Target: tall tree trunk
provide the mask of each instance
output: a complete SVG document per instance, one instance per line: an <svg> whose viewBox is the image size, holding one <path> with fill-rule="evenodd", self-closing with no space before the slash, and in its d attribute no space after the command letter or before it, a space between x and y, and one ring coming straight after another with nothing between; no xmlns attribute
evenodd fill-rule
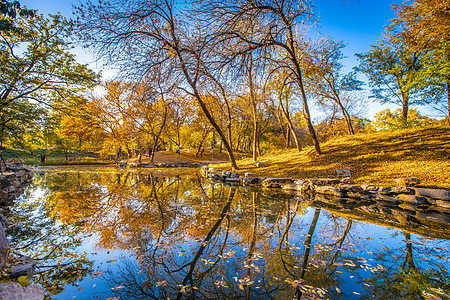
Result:
<svg viewBox="0 0 450 300"><path fill-rule="evenodd" d="M199 153L202 147L204 142L210 131L206 129L205 129L202 135L202 138L197 149L197 151L195 155L198 156Z"/></svg>
<svg viewBox="0 0 450 300"><path fill-rule="evenodd" d="M402 124L403 128L406 128L408 123L408 118L407 120L408 115L409 103L409 97L407 93L402 92L401 94L402 98Z"/></svg>
<svg viewBox="0 0 450 300"><path fill-rule="evenodd" d="M231 164L234 171L239 169L236 163L233 151L231 147L231 141L228 141L226 137L207 107L200 94L197 87L197 77L192 78L189 72L187 67L183 56L179 47L179 41L174 32L175 26L170 27L172 39L174 41L175 47L173 48L176 52L183 74L189 85L193 91L193 95L213 127L219 135L228 153Z"/></svg>
<svg viewBox="0 0 450 300"><path fill-rule="evenodd" d="M302 148L299 140L295 132L293 124L289 115L288 108L283 106L282 99L282 93L280 93L279 96L279 102L281 110L282 110L287 122L295 142L297 148L300 153L302 150Z"/></svg>
<svg viewBox="0 0 450 300"><path fill-rule="evenodd" d="M309 229L307 237L305 241L305 249L301 268L300 279L304 279L309 259L310 252L311 250L312 238L317 225L321 210L319 207L315 212L312 222ZM302 293L302 292L299 287L298 289L297 287L296 293L297 299L301 299Z"/></svg>
<svg viewBox="0 0 450 300"><path fill-rule="evenodd" d="M302 74L299 61L298 60L297 55L295 51L296 47L294 40L294 36L292 27L289 27L289 39L288 41L289 45L289 49L284 48L290 53L290 58L294 65L295 71L296 80L301 92L302 101L303 105L304 112L304 116L306 120L308 129L314 144L316 154L321 155L322 153L320 148L320 144L311 120L310 112L307 100L306 94L303 83Z"/></svg>
<svg viewBox="0 0 450 300"><path fill-rule="evenodd" d="M253 161L257 161L258 155L258 144L259 136L258 132L259 130L259 126L257 118L257 106L255 94L254 89L253 78L252 74L253 64L253 60L251 52L249 55L249 65L247 68L247 72L249 85L250 97L250 103L252 108L253 126L253 148L252 146Z"/></svg>
<svg viewBox="0 0 450 300"><path fill-rule="evenodd" d="M248 249L249 249L245 259L247 264L250 265L252 264L252 258L255 251L255 248L257 239L258 217L257 210L260 201L259 192L253 192L252 195L252 208L253 222L251 239L249 245ZM251 299L250 295L251 295L252 288L250 284L249 286L246 286L246 299ZM252 274L251 273L251 268L247 268L246 277L250 278Z"/></svg>
<svg viewBox="0 0 450 300"><path fill-rule="evenodd" d="M275 110L275 114L280 125L283 135L285 142L285 147L289 149L290 141L289 127L284 125L283 118L280 114L282 114L278 111L280 110L279 108ZM274 104L273 104L274 106L276 105Z"/></svg>
<svg viewBox="0 0 450 300"><path fill-rule="evenodd" d="M448 108L448 112L447 121L449 128L450 126L450 79L448 79L446 80L447 90L447 96Z"/></svg>
<svg viewBox="0 0 450 300"><path fill-rule="evenodd" d="M406 232L404 232L406 247L406 255L405 260L403 266L403 270L407 273L408 273L412 270L415 270L416 268L413 258L413 248L412 246L413 242L411 238L411 234Z"/></svg>
<svg viewBox="0 0 450 300"><path fill-rule="evenodd" d="M285 137L285 147L286 149L290 148L291 140L291 131L289 126L286 126Z"/></svg>
<svg viewBox="0 0 450 300"><path fill-rule="evenodd" d="M258 122L254 120L253 138L252 148L253 161L257 161L258 155L258 141L257 143L258 135Z"/></svg>
<svg viewBox="0 0 450 300"><path fill-rule="evenodd" d="M210 230L197 251L193 259L189 264L189 269L181 284L184 286L188 284L186 283L192 282L192 278L197 263L200 259L203 253L208 246L210 241L220 226L225 217L227 216L231 206L232 201L234 197L236 191L236 187L230 187L230 191L229 193L227 202L223 208L221 213L219 217L215 223ZM182 299L184 295L180 290L177 295L177 299Z"/></svg>
<svg viewBox="0 0 450 300"><path fill-rule="evenodd" d="M338 105L341 109L343 115L347 125L347 128L349 135L354 135L355 133L352 125L351 118L348 112L342 103L341 100L339 93L337 92L332 83L328 80L325 81L329 84L328 85L333 93L335 98L332 98Z"/></svg>
<svg viewBox="0 0 450 300"><path fill-rule="evenodd" d="M339 105L341 109L345 120L347 125L347 128L349 135L354 135L355 133L352 125L351 118L349 114L345 108L341 103L339 100L338 106Z"/></svg>
<svg viewBox="0 0 450 300"><path fill-rule="evenodd" d="M309 109L306 94L304 88L301 73L300 68L298 65L297 69L299 73L297 75L298 84L299 84L302 97L302 99L304 110L304 115L307 122L307 126L312 139L314 144L315 150L318 155L321 155L322 153L320 148L320 144L317 137L315 130L312 123Z"/></svg>
<svg viewBox="0 0 450 300"><path fill-rule="evenodd" d="M164 109L163 121L159 130L157 134L154 139L153 149L151 154L150 157L150 162L153 163L154 161L154 156L157 148L158 142L158 141L165 126L167 120L168 110L167 106L165 106Z"/></svg>

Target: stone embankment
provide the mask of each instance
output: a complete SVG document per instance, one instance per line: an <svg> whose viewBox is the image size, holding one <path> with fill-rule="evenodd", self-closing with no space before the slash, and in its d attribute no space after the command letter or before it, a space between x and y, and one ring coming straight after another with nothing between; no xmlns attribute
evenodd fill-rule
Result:
<svg viewBox="0 0 450 300"><path fill-rule="evenodd" d="M43 299L45 295L45 289L41 286L36 284L26 285L22 285L15 281L19 280L23 282L28 281L34 276L36 269L36 264L31 258L24 256L13 257L9 241L5 234L5 228L11 225L4 215L0 213L0 269L2 273L1 278L3 282L0 285L0 299L5 300L28 299ZM2 172L0 174L0 205L7 205L22 194L26 185L30 183L33 177L31 169L20 164L14 163L7 163L6 166L2 166Z"/></svg>
<svg viewBox="0 0 450 300"><path fill-rule="evenodd" d="M204 177L232 184L240 185L261 186L267 188L280 188L287 191L297 191L303 193L327 195L337 198L373 201L399 206L432 206L438 210L446 213L450 213L450 191L436 186L426 186L420 185L420 180L415 178L400 178L395 180L397 186L385 186L369 184L356 185L350 177L345 177L341 179L333 178L298 180L290 178L260 177L254 177L252 173L245 173L243 177L238 174L227 171L217 170L213 168L203 167L202 174Z"/></svg>
<svg viewBox="0 0 450 300"><path fill-rule="evenodd" d="M0 173L0 204L4 204L11 201L23 193L24 187L32 181L32 173L31 169L27 167L20 164L14 163L7 163L5 169L5 166L1 166L3 172Z"/></svg>

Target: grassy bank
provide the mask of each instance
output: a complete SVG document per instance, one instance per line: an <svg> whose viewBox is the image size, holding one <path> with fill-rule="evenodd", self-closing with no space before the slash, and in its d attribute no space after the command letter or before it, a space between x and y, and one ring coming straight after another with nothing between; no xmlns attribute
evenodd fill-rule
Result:
<svg viewBox="0 0 450 300"><path fill-rule="evenodd" d="M40 149L32 151L32 152L24 150L16 149L12 149L6 148L2 153L2 157L6 160L11 161L15 161L23 163L27 165L88 165L109 164L113 163L113 161L109 159L103 159L99 158L98 154L91 152L79 151L75 151L68 154L67 159L64 153L55 150L49 151L44 149ZM45 155L45 163L43 164L41 161L41 155Z"/></svg>
<svg viewBox="0 0 450 300"><path fill-rule="evenodd" d="M401 177L417 177L426 185L437 185L441 187L450 188L450 128L428 128L426 129L409 129L391 132L384 132L340 137L329 141L321 145L323 153L320 157L316 155L313 148L309 147L300 152L290 149L272 153L260 157L258 161L269 163L266 167L257 168L252 160L248 158L238 162L239 172L251 172L258 176L267 176L288 177L302 179L313 178L336 177L336 168L349 168L352 173L352 178L358 183L373 183L391 185L393 179ZM219 165L217 167L229 170L232 166L228 163Z"/></svg>

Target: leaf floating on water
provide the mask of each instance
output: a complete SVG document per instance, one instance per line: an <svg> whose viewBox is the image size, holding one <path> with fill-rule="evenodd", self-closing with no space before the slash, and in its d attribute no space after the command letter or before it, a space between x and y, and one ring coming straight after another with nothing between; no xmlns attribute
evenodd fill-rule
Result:
<svg viewBox="0 0 450 300"><path fill-rule="evenodd" d="M21 284L23 286L25 286L29 284L29 279L31 279L27 276L21 276L17 279L20 285Z"/></svg>
<svg viewBox="0 0 450 300"><path fill-rule="evenodd" d="M339 293L341 293L341 290L337 287L335 287L336 291Z"/></svg>
<svg viewBox="0 0 450 300"><path fill-rule="evenodd" d="M215 285L218 287L223 287L228 288L228 286L227 286L225 281L223 279L219 281L220 280L217 280L215 281Z"/></svg>
<svg viewBox="0 0 450 300"><path fill-rule="evenodd" d="M184 286L182 285L177 285L181 287L180 292L183 293L187 293L189 290L189 285Z"/></svg>
<svg viewBox="0 0 450 300"><path fill-rule="evenodd" d="M165 281L158 281L156 285L157 286L164 286L168 283Z"/></svg>
<svg viewBox="0 0 450 300"><path fill-rule="evenodd" d="M113 290L118 290L124 288L124 286L122 285L120 285L114 288L110 288Z"/></svg>
<svg viewBox="0 0 450 300"><path fill-rule="evenodd" d="M106 263L110 263L118 260L116 259L112 259L114 260L110 260L106 261Z"/></svg>
<svg viewBox="0 0 450 300"><path fill-rule="evenodd" d="M180 257L188 253L186 252L179 252L178 257Z"/></svg>

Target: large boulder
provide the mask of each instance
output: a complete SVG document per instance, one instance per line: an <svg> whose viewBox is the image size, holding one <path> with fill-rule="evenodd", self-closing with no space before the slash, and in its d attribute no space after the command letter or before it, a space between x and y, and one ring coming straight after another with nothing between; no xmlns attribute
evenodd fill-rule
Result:
<svg viewBox="0 0 450 300"><path fill-rule="evenodd" d="M415 178L399 178L394 180L394 182L399 186L411 187L417 185L421 183L419 179Z"/></svg>
<svg viewBox="0 0 450 300"><path fill-rule="evenodd" d="M450 200L450 191L442 189L438 189L420 188L415 188L415 194L418 196L428 197L430 198L442 200L446 200L446 201Z"/></svg>
<svg viewBox="0 0 450 300"><path fill-rule="evenodd" d="M327 178L315 179L317 178L311 178L307 180L312 184L316 186L327 186L336 185L340 183L341 182L339 179Z"/></svg>
<svg viewBox="0 0 450 300"><path fill-rule="evenodd" d="M280 188L285 184L292 183L295 181L292 179L288 178L284 178L268 177L262 181L262 185L265 187L270 188Z"/></svg>
<svg viewBox="0 0 450 300"><path fill-rule="evenodd" d="M3 229L7 227L11 224L9 222L3 214L0 214L0 269L2 269L4 265L8 258L8 251L10 247L10 243L7 237L6 238L5 229Z"/></svg>
<svg viewBox="0 0 450 300"><path fill-rule="evenodd" d="M426 198L414 195L401 194L396 198L398 199L402 202L405 202L415 204L428 204L428 202Z"/></svg>
<svg viewBox="0 0 450 300"><path fill-rule="evenodd" d="M336 170L337 176L341 177L346 176L348 177L351 176L351 170L347 168L337 168Z"/></svg>
<svg viewBox="0 0 450 300"><path fill-rule="evenodd" d="M400 201L396 198L380 194L368 194L369 198L372 200L388 203L390 203L396 205L400 203Z"/></svg>
<svg viewBox="0 0 450 300"><path fill-rule="evenodd" d="M302 184L290 183L286 184L285 183L282 187L282 189L287 190L293 190L300 191L302 188Z"/></svg>
<svg viewBox="0 0 450 300"><path fill-rule="evenodd" d="M340 184L339 186L340 190L347 192L349 192L356 193L360 191L360 189L358 185L344 184Z"/></svg>
<svg viewBox="0 0 450 300"><path fill-rule="evenodd" d="M435 205L441 207L445 208L450 209L450 201L442 200L436 200L436 201Z"/></svg>
<svg viewBox="0 0 450 300"><path fill-rule="evenodd" d="M330 186L316 186L315 188L315 192L319 194L328 195L339 197L342 197L342 195L341 191L337 188Z"/></svg>
<svg viewBox="0 0 450 300"><path fill-rule="evenodd" d="M353 184L355 183L353 179L350 177L345 177L343 178L339 181L343 184Z"/></svg>
<svg viewBox="0 0 450 300"><path fill-rule="evenodd" d="M45 290L42 286L35 284L30 285L26 287L22 286L19 283L12 282L8 283L0 283L0 300L39 300L44 299L45 294Z"/></svg>

